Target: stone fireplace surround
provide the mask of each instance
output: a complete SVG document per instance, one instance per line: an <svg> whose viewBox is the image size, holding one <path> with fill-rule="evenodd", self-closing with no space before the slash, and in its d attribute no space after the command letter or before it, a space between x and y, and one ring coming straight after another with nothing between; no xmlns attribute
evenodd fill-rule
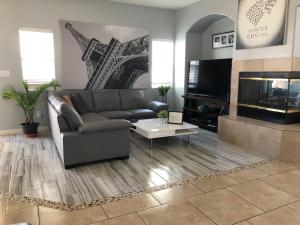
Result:
<svg viewBox="0 0 300 225"><path fill-rule="evenodd" d="M270 159L274 159L289 162L300 163L300 124L283 125L237 116L238 91L239 73L242 72L273 72L300 71L300 58L289 58L277 58L233 61L231 84L230 116L221 116L219 119L218 135L220 139L226 142L242 147L248 151Z"/></svg>

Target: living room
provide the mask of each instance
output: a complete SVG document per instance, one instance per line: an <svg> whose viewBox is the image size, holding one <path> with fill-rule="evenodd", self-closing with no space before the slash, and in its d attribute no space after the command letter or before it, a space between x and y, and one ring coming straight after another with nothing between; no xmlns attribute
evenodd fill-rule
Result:
<svg viewBox="0 0 300 225"><path fill-rule="evenodd" d="M299 39L300 31L300 0L225 0L162 0L44 0L4 1L0 3L1 26L0 61L0 224L61 225L115 224L150 225L183 224L300 225L300 125Z"/></svg>

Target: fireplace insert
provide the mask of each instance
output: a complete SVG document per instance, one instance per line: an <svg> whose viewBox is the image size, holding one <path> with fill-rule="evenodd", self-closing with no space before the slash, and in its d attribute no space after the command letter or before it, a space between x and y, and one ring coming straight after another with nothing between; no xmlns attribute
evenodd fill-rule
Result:
<svg viewBox="0 0 300 225"><path fill-rule="evenodd" d="M238 115L267 121L282 124L300 123L300 72L241 72L239 80L238 109Z"/></svg>

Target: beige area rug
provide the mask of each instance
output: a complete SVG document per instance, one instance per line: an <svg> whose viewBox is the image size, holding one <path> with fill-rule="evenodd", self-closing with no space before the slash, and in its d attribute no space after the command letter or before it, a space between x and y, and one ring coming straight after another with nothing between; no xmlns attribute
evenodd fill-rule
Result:
<svg viewBox="0 0 300 225"><path fill-rule="evenodd" d="M213 176L221 175L267 163L263 158L250 154L239 148L219 141L215 134L201 129L199 133L192 136L190 145L185 138L167 138L155 140L152 150L147 140L136 134L132 134L131 141L131 154L129 160L115 160L95 163L67 170L62 166L54 144L50 137L46 135L35 139L27 139L21 135L5 136L0 136L0 197L23 201L28 201L36 205L67 210L74 210L102 204L108 201L113 201L143 193L148 193L180 185Z"/></svg>

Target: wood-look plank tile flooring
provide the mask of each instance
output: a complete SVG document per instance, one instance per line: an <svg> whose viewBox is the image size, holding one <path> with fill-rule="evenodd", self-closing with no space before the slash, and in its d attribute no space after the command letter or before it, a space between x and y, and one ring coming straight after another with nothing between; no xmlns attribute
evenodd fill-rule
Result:
<svg viewBox="0 0 300 225"><path fill-rule="evenodd" d="M238 148L219 141L216 134L201 129L199 134L193 135L191 139L192 144L187 143L185 137L179 138L167 138L155 140L152 150L148 141L137 134L132 134L131 141L131 154L129 160L117 160L102 162L65 170L58 157L54 143L48 136L43 136L36 139L26 139L22 135L0 136L0 192L12 194L16 196L23 196L67 204L71 206L79 206L108 198L126 194L140 192L148 189L167 186L186 179L205 176L218 172L231 170L237 168L262 162L264 159L248 153ZM224 180L224 184L235 182Z"/></svg>
<svg viewBox="0 0 300 225"><path fill-rule="evenodd" d="M10 200L0 200L0 225L5 225L26 222L36 225L154 225L248 225L300 225L300 165L294 165L275 162L221 176L207 178L191 183L151 193L137 195L131 198L125 198L121 200L70 212L66 211L36 206L27 203Z"/></svg>

